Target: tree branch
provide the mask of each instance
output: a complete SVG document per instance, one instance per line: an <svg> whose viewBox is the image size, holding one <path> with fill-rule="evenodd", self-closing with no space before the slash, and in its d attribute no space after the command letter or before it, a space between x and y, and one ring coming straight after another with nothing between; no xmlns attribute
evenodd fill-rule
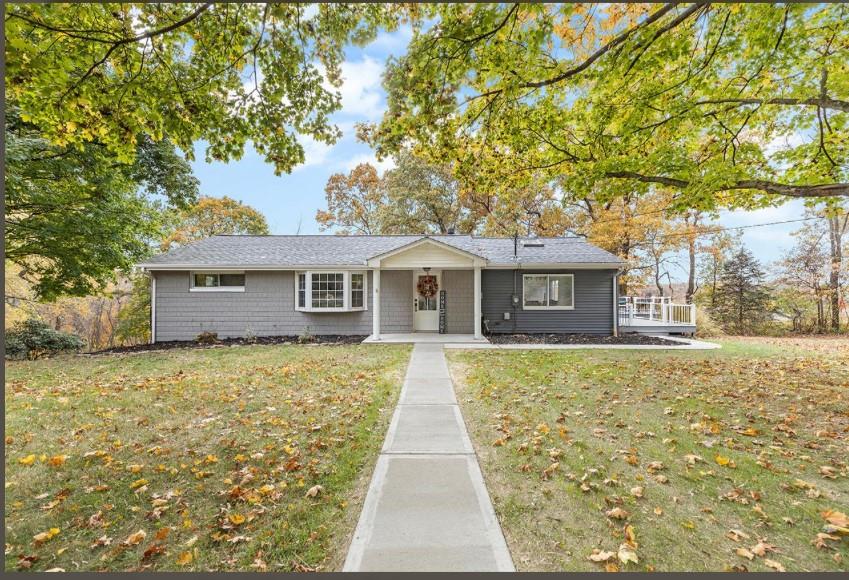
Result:
<svg viewBox="0 0 849 580"><path fill-rule="evenodd" d="M849 197L849 183L836 183L813 185L791 185L756 179L754 180L742 180L720 187L720 191L741 190L759 190L769 194L800 198ZM611 171L605 173L604 177L620 179L632 179L646 183L654 183L679 188L685 188L693 185L689 181L672 177L646 175L631 171Z"/></svg>
<svg viewBox="0 0 849 580"><path fill-rule="evenodd" d="M755 98L732 98L701 100L694 103L696 106L712 104L737 104L741 105L752 104L765 105L814 106L826 109L832 109L845 112L849 112L849 101L844 101L828 97L822 96L817 98L800 99L794 98L773 98L769 99Z"/></svg>

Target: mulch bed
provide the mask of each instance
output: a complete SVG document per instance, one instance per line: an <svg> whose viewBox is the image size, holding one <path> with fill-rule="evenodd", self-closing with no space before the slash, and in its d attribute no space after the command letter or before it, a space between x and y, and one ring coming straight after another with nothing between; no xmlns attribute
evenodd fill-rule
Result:
<svg viewBox="0 0 849 580"><path fill-rule="evenodd" d="M575 344L598 345L642 345L681 346L680 342L668 340L659 337L633 334L627 334L616 337L584 334L493 334L487 337L494 344Z"/></svg>
<svg viewBox="0 0 849 580"><path fill-rule="evenodd" d="M149 344L116 347L95 352L83 353L87 355L118 354L155 351L175 349L199 349L259 344L264 345L287 344L306 344L341 345L360 344L368 335L313 335L308 342L301 342L298 336L288 336L257 337L250 340L243 338L229 338L219 339L211 344L194 341L166 341Z"/></svg>

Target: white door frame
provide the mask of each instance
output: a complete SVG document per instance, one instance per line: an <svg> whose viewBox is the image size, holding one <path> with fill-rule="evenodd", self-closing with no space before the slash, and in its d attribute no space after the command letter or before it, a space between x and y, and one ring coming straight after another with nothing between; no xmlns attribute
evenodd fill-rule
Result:
<svg viewBox="0 0 849 580"><path fill-rule="evenodd" d="M439 294L433 297L435 304L435 309L420 311L418 307L419 299L417 288L419 276L431 275L436 277L439 290L442 291L442 271L431 269L429 272L419 269L413 271L413 328L414 332L438 332L439 328L439 310L438 306L439 298Z"/></svg>

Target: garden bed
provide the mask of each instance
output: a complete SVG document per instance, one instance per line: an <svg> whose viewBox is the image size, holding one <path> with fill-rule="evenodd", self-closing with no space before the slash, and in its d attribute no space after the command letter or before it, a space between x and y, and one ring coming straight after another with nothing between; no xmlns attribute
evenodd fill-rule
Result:
<svg viewBox="0 0 849 580"><path fill-rule="evenodd" d="M646 345L681 346L680 342L670 340L659 337L634 334L630 334L618 336L607 336L584 334L540 333L533 334L493 334L488 337L489 341L494 344L558 344L615 345L619 344L626 345Z"/></svg>
<svg viewBox="0 0 849 580"><path fill-rule="evenodd" d="M117 347L89 353L84 353L89 355L116 354L153 351L185 348L213 348L217 347L259 344L263 345L286 344L312 344L335 345L348 345L361 343L366 337L365 335L313 335L307 341L298 336L280 336L256 337L251 339L243 338L229 338L219 339L211 343L203 343L196 341L163 341L150 344L143 344Z"/></svg>

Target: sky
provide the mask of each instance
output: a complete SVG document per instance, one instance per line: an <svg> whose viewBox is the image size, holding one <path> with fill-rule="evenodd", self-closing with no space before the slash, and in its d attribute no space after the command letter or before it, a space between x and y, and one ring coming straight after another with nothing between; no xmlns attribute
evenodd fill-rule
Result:
<svg viewBox="0 0 849 580"><path fill-rule="evenodd" d="M193 169L200 181L202 194L217 197L226 195L254 207L265 215L272 234L314 234L322 232L315 220L316 211L325 208L324 187L331 174L349 171L359 163L369 162L384 170L391 167L391 161L378 162L372 150L356 140L354 123L379 121L387 104L381 81L384 64L389 56L403 54L411 35L409 26L392 33L382 33L367 47L349 47L343 67L342 108L332 118L344 135L333 147L303 139L307 161L289 174L275 177L272 165L265 163L249 144L241 160L225 163L204 161L203 144L198 144ZM800 223L743 229L743 242L762 262L769 263L778 260L792 244L791 232L798 228ZM725 228L802 218L805 209L801 201L792 201L781 206L750 212L737 211L721 213L719 223ZM684 260L680 260L682 266L670 272L677 279L685 279Z"/></svg>

